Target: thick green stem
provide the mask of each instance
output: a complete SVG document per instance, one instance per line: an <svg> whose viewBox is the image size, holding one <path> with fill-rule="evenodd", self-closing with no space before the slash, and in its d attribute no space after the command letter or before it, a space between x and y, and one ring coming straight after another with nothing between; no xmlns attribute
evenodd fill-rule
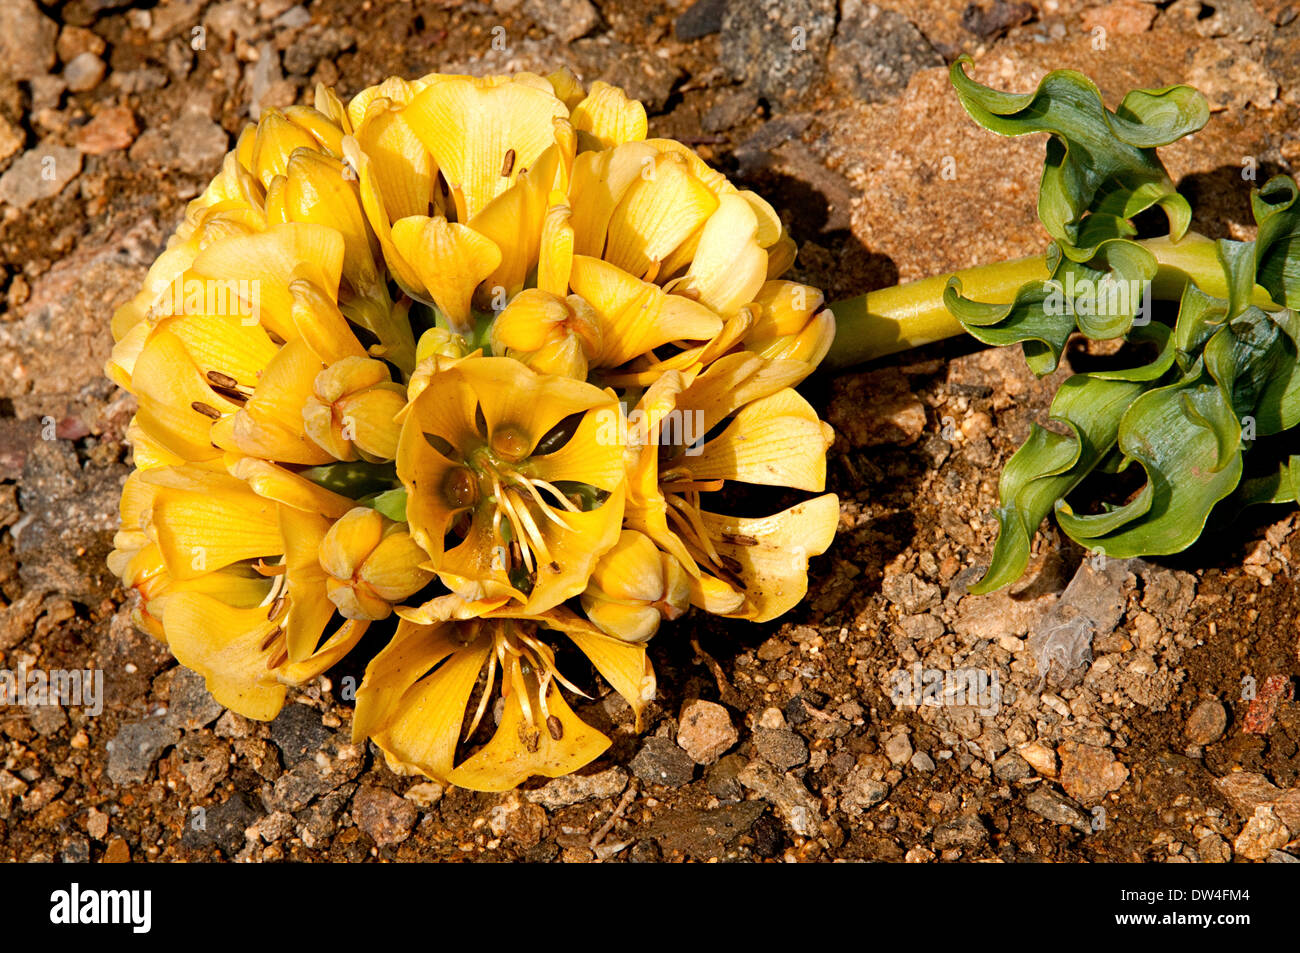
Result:
<svg viewBox="0 0 1300 953"><path fill-rule="evenodd" d="M843 368L960 334L964 329L943 304L943 293L951 274L945 274L873 291L832 305L837 325L836 337L823 365L829 368ZM1214 241L1196 233L1189 233L1176 243L1164 236L1140 242L1155 256L1160 266L1151 291L1158 300L1177 300L1190 279L1209 295L1227 298L1227 286ZM953 273L962 281L962 295L979 301L1009 304L1024 283L1047 280L1048 274L1043 254L973 267ZM1268 296L1256 288L1256 304L1268 304Z"/></svg>

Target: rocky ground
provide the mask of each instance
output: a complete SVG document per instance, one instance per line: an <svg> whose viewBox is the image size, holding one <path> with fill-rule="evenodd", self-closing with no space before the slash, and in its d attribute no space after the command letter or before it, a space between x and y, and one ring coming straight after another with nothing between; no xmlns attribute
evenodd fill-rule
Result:
<svg viewBox="0 0 1300 953"><path fill-rule="evenodd" d="M172 0L134 6L121 0L9 1L0 10L0 585L0 667L103 669L107 682L103 714L56 708L0 709L0 859L94 861L179 859L886 860L1300 861L1300 706L1296 702L1299 531L1291 512L1259 512L1173 560L1095 563L1052 531L1042 534L1030 575L1010 592L975 598L964 591L989 558L998 469L1045 411L1060 375L1036 382L1019 356L952 341L804 388L837 429L829 487L843 499L840 537L814 566L810 599L778 624L722 624L692 616L662 631L652 646L661 691L645 734L633 734L628 710L609 693L580 712L615 735L614 748L584 775L485 796L391 775L373 749L348 743L351 708L337 697L338 671L298 695L269 726L225 712L153 640L134 631L105 563L130 454L122 435L133 406L101 377L113 307L127 298L250 114L304 99L319 80L349 93L392 74L558 68L620 84L648 105L653 133L678 137L777 205L802 246L798 274L838 296L1043 247L1033 208L1042 140L999 140L973 126L946 85L944 64L965 50L975 56L977 79L1025 91L1049 68L1074 67L1093 75L1112 104L1132 87L1194 82L1216 110L1207 130L1165 151L1167 164L1198 207L1197 229L1213 236L1249 237L1247 168L1263 177L1300 166L1300 5L1282 0L985 2L965 8L951 0L668 0L514 0L510 3ZM983 671L991 681L973 704L914 705L894 691L898 671Z"/></svg>

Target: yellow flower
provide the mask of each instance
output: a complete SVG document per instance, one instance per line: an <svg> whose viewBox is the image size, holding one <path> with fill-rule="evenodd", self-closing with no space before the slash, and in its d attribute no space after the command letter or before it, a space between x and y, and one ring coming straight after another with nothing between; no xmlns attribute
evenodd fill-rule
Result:
<svg viewBox="0 0 1300 953"><path fill-rule="evenodd" d="M835 323L817 290L782 279L796 252L773 209L673 140L648 140L646 111L617 88L560 71L548 76L391 78L344 101L320 86L312 104L267 111L239 140L149 272L143 290L113 315L115 345L105 372L139 401L128 431L137 469L126 482L111 567L138 596L134 617L204 678L218 701L251 718L273 718L290 687L317 676L354 647L372 624L391 640L370 662L357 702L355 738L372 737L395 768L486 791L569 772L601 755L610 741L574 715L560 689L579 690L557 670L555 642L574 644L640 717L655 690L644 642L692 605L714 613L767 621L804 596L808 557L827 548L837 520L836 498L824 494L766 519L727 518L704 504L729 481L821 493L830 431L793 387L824 357Z"/></svg>
<svg viewBox="0 0 1300 953"><path fill-rule="evenodd" d="M467 599L506 596L524 605L529 613L542 612L583 591L595 559L616 542L623 510L623 448L603 438L602 421L617 412L614 396L582 381L537 373L510 358L473 356L437 369L409 406L398 448L397 473L408 493L407 512L413 536L429 555L429 565L449 588Z"/></svg>
<svg viewBox="0 0 1300 953"><path fill-rule="evenodd" d="M353 739L374 738L394 772L422 774L442 782L485 791L508 790L533 775L558 778L592 761L610 745L609 739L579 719L562 697L561 686L582 694L556 667L554 651L538 630L552 630L572 642L632 707L638 719L655 692L655 678L643 646L611 638L570 612L556 609L548 614L526 617L493 611L480 619L422 625L402 620L392 641L371 661L357 695L357 709L353 724ZM470 739L493 707L494 688L499 678L501 706L495 730L483 746L463 760L456 757L461 738ZM482 675L486 676L475 700L475 691Z"/></svg>

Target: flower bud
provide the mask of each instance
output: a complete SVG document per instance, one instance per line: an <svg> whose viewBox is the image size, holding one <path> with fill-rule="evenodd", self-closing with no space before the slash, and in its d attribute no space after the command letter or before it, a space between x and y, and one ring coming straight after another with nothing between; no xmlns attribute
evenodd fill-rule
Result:
<svg viewBox="0 0 1300 953"><path fill-rule="evenodd" d="M601 335L597 315L585 300L574 294L565 298L537 289L528 289L518 294L493 322L488 336L494 354L513 357L543 373L585 380L590 356L600 351Z"/></svg>
<svg viewBox="0 0 1300 953"><path fill-rule="evenodd" d="M320 563L330 577L326 583L327 595L345 618L377 620L385 618L392 612L392 604L408 597L426 585L434 576L419 565L426 557L410 536L404 523L395 523L368 507L356 507L336 522L322 540L319 552Z"/></svg>
<svg viewBox="0 0 1300 953"><path fill-rule="evenodd" d="M608 634L628 642L647 641L657 630L661 618L672 620L682 615L689 605L689 586L686 572L676 558L659 550L648 536L633 530L623 530L617 544L597 562L587 589L581 596L581 604L591 622Z"/></svg>
<svg viewBox="0 0 1300 953"><path fill-rule="evenodd" d="M400 426L394 418L407 401L403 389L391 381L387 367L381 361L353 356L336 362L317 375L312 392L303 409L303 418L306 431L313 441L340 460L349 461L361 457L372 462L395 459Z"/></svg>

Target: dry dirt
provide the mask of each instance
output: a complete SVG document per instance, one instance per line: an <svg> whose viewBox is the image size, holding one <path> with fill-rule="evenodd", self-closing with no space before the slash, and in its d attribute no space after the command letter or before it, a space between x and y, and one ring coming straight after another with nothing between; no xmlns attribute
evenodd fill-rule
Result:
<svg viewBox="0 0 1300 953"><path fill-rule="evenodd" d="M13 3L63 26L53 33L39 23L0 83L0 175L0 262L0 602L0 668L102 668L108 689L102 715L55 708L0 708L0 860L815 860L1298 861L1300 848L1300 706L1296 702L1299 531L1289 510L1255 511L1174 559L1098 564L1050 529L1040 534L1030 575L1008 594L967 595L993 545L997 474L1070 368L1098 358L1076 348L1056 376L1036 382L1019 356L953 340L804 387L837 430L828 486L843 500L839 538L813 566L809 599L777 624L721 624L694 614L662 630L651 645L660 691L644 735L606 687L588 678L597 700L579 712L614 734L615 746L580 777L491 796L394 777L371 748L348 745L351 708L340 689L362 669L354 660L292 699L276 723L261 726L225 712L153 640L132 631L121 591L103 566L130 457L122 435L133 406L101 377L113 307L130 296L185 206L213 173L253 105L288 105L323 80L347 94L392 74L571 67L585 80L610 79L648 103L652 133L677 137L775 204L802 246L797 275L839 296L1043 247L1033 208L1042 139L999 140L968 121L947 85L943 62L969 51L982 81L1027 91L1048 68L1074 67L1093 75L1112 104L1130 88L1194 81L1217 106L1208 128L1165 152L1171 171L1198 206L1196 227L1213 236L1249 237L1247 165L1264 177L1300 164L1300 18L1288 2L987 2L971 13L946 0L735 2L600 2L521 0L503 4L403 2L123 2ZM894 677L916 671L983 671L996 695L944 706L895 704ZM54 182L29 173L53 155ZM796 27L807 48L789 54Z"/></svg>

